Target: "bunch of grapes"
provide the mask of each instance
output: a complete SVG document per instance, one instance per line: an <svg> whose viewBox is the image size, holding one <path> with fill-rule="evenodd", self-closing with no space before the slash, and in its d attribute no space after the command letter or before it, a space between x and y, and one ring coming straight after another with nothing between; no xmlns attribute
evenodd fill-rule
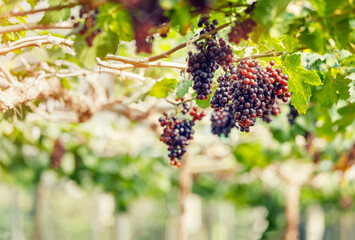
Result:
<svg viewBox="0 0 355 240"><path fill-rule="evenodd" d="M269 78L270 82L272 82L274 86L273 93L278 97L276 98L282 99L283 102L286 103L291 95L288 91L288 82L289 76L282 73L282 69L281 68L273 69L272 67L275 63L272 59L269 64L266 68Z"/></svg>
<svg viewBox="0 0 355 240"><path fill-rule="evenodd" d="M271 110L265 110L263 114L263 121L268 122L266 123L270 123L272 120L272 119L271 115L276 116L280 113L281 113L281 110L278 104L277 103L276 101L275 104L271 106Z"/></svg>
<svg viewBox="0 0 355 240"><path fill-rule="evenodd" d="M194 132L192 128L195 124L195 120L200 120L206 115L206 111L198 112L198 107L193 107L189 114L194 118L192 120L184 119L179 119L175 116L169 117L165 112L164 116L159 119L160 124L164 129L162 134L160 140L168 146L170 162L170 165L180 167L181 165L181 160L183 155L186 151L186 147L193 138L193 134ZM183 109L186 109L185 105Z"/></svg>
<svg viewBox="0 0 355 240"><path fill-rule="evenodd" d="M245 10L245 14L247 14L248 18L242 21L238 21L234 23L236 24L231 28L231 30L228 35L229 39L229 42L233 42L238 45L241 40L242 39L248 40L248 34L250 34L252 32L253 28L257 26L256 22L251 19L250 15L252 12L255 6L255 2Z"/></svg>
<svg viewBox="0 0 355 240"><path fill-rule="evenodd" d="M221 38L217 41L215 32L208 38L203 41L198 43L194 43L197 49L196 53L189 52L188 67L187 72L191 74L194 82L193 87L197 94L197 99L202 100L206 100L212 92L212 85L213 81L214 73L220 66L227 67L231 65L233 61L233 51L229 45ZM205 27L201 34L214 30L218 24L217 19L210 22L208 17L202 17L198 23L198 27Z"/></svg>
<svg viewBox="0 0 355 240"><path fill-rule="evenodd" d="M288 115L286 116L288 116L288 120L291 125L294 125L296 119L299 115L298 111L297 111L293 105L289 104L290 111Z"/></svg>
<svg viewBox="0 0 355 240"><path fill-rule="evenodd" d="M169 19L165 16L165 12L161 7L158 0L136 0L132 1L126 0L120 0L127 9L132 19L133 26L133 30L135 34L136 45L138 54L140 52L152 53L152 39L153 41L152 30L157 27L163 24L168 22Z"/></svg>
<svg viewBox="0 0 355 240"><path fill-rule="evenodd" d="M55 142L53 151L51 155L51 167L54 169L56 169L60 167L61 160L66 150L62 143L58 138Z"/></svg>
<svg viewBox="0 0 355 240"><path fill-rule="evenodd" d="M77 28L81 27L78 32L79 35L85 35L95 26L96 22L99 12L99 8L95 8L90 6L89 4L85 4L84 6L83 4L79 12L79 17L84 20L84 25L80 25L79 21L74 23L74 27ZM95 38L102 30L103 29L99 28L98 29L91 31L88 36L86 36L85 40L87 44L91 47ZM73 21L75 18L73 15L71 18Z"/></svg>
<svg viewBox="0 0 355 240"><path fill-rule="evenodd" d="M251 126L254 126L257 117L263 118L267 122L271 121L270 114L278 114L279 110L275 105L276 103L276 98L282 99L282 101L287 102L291 94L287 92L288 88L284 88L287 84L288 76L281 73L281 69L273 70L272 65L276 64L272 60L269 66L267 66L265 71L258 62L257 60L250 60L246 61L242 61L237 64L237 73L231 76L232 80L228 92L231 97L234 117L240 128L240 131L244 132L249 132ZM286 84L282 81L285 80Z"/></svg>
<svg viewBox="0 0 355 240"><path fill-rule="evenodd" d="M211 118L211 132L216 135L221 136L223 133L227 138L233 128L236 127L236 121L234 120L234 116L232 106L226 106L224 109L220 110L215 109L212 113Z"/></svg>
<svg viewBox="0 0 355 240"><path fill-rule="evenodd" d="M231 75L228 73L223 74L225 75L220 76L217 78L218 86L215 91L210 102L212 108L219 110L219 109L223 108L229 103L230 97L228 94L228 88L230 84L231 79Z"/></svg>

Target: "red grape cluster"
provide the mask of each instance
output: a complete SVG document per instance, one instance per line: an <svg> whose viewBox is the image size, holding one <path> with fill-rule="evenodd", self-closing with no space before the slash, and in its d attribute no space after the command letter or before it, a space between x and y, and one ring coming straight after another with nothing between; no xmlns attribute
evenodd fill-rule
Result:
<svg viewBox="0 0 355 240"><path fill-rule="evenodd" d="M51 167L54 169L56 169L60 167L61 160L66 150L62 143L58 138L55 142L53 151L51 155Z"/></svg>
<svg viewBox="0 0 355 240"><path fill-rule="evenodd" d="M242 38L243 39L248 40L248 34L252 33L253 28L257 25L255 21L252 20L250 16L255 6L255 1L253 4L248 7L245 11L247 18L241 21L236 21L234 26L231 29L231 30L228 35L229 39L229 42L234 42L235 44L239 44Z"/></svg>
<svg viewBox="0 0 355 240"><path fill-rule="evenodd" d="M232 106L228 105L228 106L220 110L215 109L212 113L211 118L211 132L216 135L221 136L223 133L227 138L230 133L232 129L232 128L237 127L236 125L236 121L234 120L234 116Z"/></svg>
<svg viewBox="0 0 355 240"><path fill-rule="evenodd" d="M289 76L282 73L282 69L281 68L273 69L272 67L275 63L272 59L269 64L266 68L267 72L268 73L270 82L274 85L273 93L276 94L279 99L283 99L281 100L286 103L291 95L288 91L288 82Z"/></svg>
<svg viewBox="0 0 355 240"><path fill-rule="evenodd" d="M91 31L95 25L99 13L99 9L97 8L92 8L90 5L86 4L84 6L83 4L79 12L79 17L84 20L84 24L82 25L78 22L77 21L74 25L75 28L79 28L81 25L81 27L78 33L80 35L85 35L89 32L85 39L86 43L91 47L95 38L102 30L101 28ZM75 18L74 16L70 17L74 20Z"/></svg>
<svg viewBox="0 0 355 240"><path fill-rule="evenodd" d="M190 112L190 116L193 116L192 120L184 119L179 119L175 116L170 117L164 112L164 116L159 119L160 124L164 129L162 134L160 140L168 146L170 162L170 165L180 167L181 165L181 160L183 155L186 151L186 147L189 143L189 141L193 139L193 134L194 132L192 128L194 125L196 120L200 120L207 115L205 111L198 112L198 108L194 106ZM187 113L181 112L185 115ZM184 105L184 109L186 108Z"/></svg>
<svg viewBox="0 0 355 240"><path fill-rule="evenodd" d="M257 117L263 118L265 121L269 121L270 114L278 112L277 108L275 108L276 101L276 97L282 99L282 101L287 102L291 94L287 92L288 88L284 88L287 84L288 76L281 73L280 69L275 70L270 66L274 65L274 61L271 61L269 66L267 66L265 71L258 62L257 60L250 60L246 61L242 61L237 64L237 74L231 75L232 81L228 90L228 94L230 95L232 100L234 117L238 124L241 132L249 132L251 126L254 126ZM287 81L284 83L279 83L283 80Z"/></svg>
<svg viewBox="0 0 355 240"><path fill-rule="evenodd" d="M161 7L158 0L132 0L134 1L126 0L120 0L127 9L132 19L133 26L133 30L135 34L136 45L138 54L140 52L152 53L152 43L153 37L151 32L153 28L158 27L163 24L168 22L169 19L165 16L165 12Z"/></svg>

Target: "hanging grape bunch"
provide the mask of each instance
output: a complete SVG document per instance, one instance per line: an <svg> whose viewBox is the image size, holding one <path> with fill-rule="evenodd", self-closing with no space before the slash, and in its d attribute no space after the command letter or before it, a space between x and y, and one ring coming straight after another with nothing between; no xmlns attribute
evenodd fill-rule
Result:
<svg viewBox="0 0 355 240"><path fill-rule="evenodd" d="M216 109L212 112L211 119L211 132L216 135L221 136L223 133L227 138L233 128L236 127L236 121L234 120L234 116L232 106L228 106L221 110L216 110Z"/></svg>
<svg viewBox="0 0 355 240"><path fill-rule="evenodd" d="M275 105L276 103L276 98L282 99L283 102L287 102L290 96L287 85L288 76L283 74L281 69L273 69L274 61L270 61L270 65L267 66L265 71L260 65L257 60L248 60L246 61L240 61L237 65L237 74L232 75L232 81L228 90L228 94L231 96L233 112L235 120L238 123L240 131L245 132L249 132L251 126L254 126L257 117L262 118L268 122L272 120L269 117L272 112L278 114L279 111Z"/></svg>
<svg viewBox="0 0 355 240"><path fill-rule="evenodd" d="M209 37L200 42L193 44L197 48L197 52L193 53L191 51L187 54L189 55L187 72L191 74L193 82L193 88L196 92L197 96L195 97L199 100L206 100L211 93L212 95L212 85L215 71L221 66L229 66L233 61L233 51L229 45L221 38L217 40L216 33L214 33ZM212 23L209 21L209 17L202 17L198 23L198 27L204 27L204 31L203 29L200 34L204 34L214 30L218 24L218 20L213 20Z"/></svg>
<svg viewBox="0 0 355 240"><path fill-rule="evenodd" d="M244 19L241 19L235 22L235 24L231 29L231 30L228 35L229 41L230 42L234 42L235 44L239 44L242 39L247 40L248 40L249 36L247 35L252 32L254 27L256 27L256 22L252 20L251 15L256 3L255 1L252 5L247 8L244 12L245 14Z"/></svg>
<svg viewBox="0 0 355 240"><path fill-rule="evenodd" d="M193 138L193 126L195 125L195 121L200 120L206 115L206 111L198 112L198 107L193 107L191 111L184 102L183 107L182 114L186 115L189 111L192 119L182 118L184 119L179 119L175 116L168 116L168 114L164 113L164 116L159 119L160 125L164 128L163 133L159 139L168 146L169 153L168 157L170 158L170 165L180 167L183 154L186 152L186 147Z"/></svg>

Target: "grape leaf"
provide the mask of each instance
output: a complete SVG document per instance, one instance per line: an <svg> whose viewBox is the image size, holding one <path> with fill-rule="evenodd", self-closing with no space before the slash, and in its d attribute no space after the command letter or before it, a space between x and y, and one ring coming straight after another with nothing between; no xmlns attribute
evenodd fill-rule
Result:
<svg viewBox="0 0 355 240"><path fill-rule="evenodd" d="M321 15L319 16L324 16L332 13L337 9L344 6L344 4L346 5L347 0L310 0L311 3L316 9L317 14Z"/></svg>
<svg viewBox="0 0 355 240"><path fill-rule="evenodd" d="M185 35L190 25L190 10L184 5L186 4L181 2L177 4L176 3L172 10L171 19L171 24L174 26L178 26L179 28L179 32L183 35Z"/></svg>
<svg viewBox="0 0 355 240"><path fill-rule="evenodd" d="M317 23L310 23L308 27L303 31L300 34L299 41L300 39L301 44L320 54L323 54L328 52L327 48L326 47L328 44L328 39L326 38L324 30L322 30L321 25Z"/></svg>
<svg viewBox="0 0 355 240"><path fill-rule="evenodd" d="M295 37L291 35L286 35L285 37L284 35L283 41L282 39L283 45L290 53L296 52L295 51L301 46L298 39L298 38Z"/></svg>
<svg viewBox="0 0 355 240"><path fill-rule="evenodd" d="M253 12L253 19L263 26L266 32L267 32L268 29L272 27L274 20L282 13L283 13L288 4L289 4L290 0L259 0L261 1L257 1L256 6Z"/></svg>
<svg viewBox="0 0 355 240"><path fill-rule="evenodd" d="M192 82L187 78L182 79L177 85L176 88L176 97L179 98L183 97L188 91L191 86L192 86Z"/></svg>
<svg viewBox="0 0 355 240"><path fill-rule="evenodd" d="M355 72L351 72L353 73L348 74L345 78L350 80L351 82L349 83L350 91L350 97L349 101L352 103L354 103L355 101L355 83L354 85L355 81Z"/></svg>
<svg viewBox="0 0 355 240"><path fill-rule="evenodd" d="M346 128L348 126L354 121L355 117L355 106L354 104L350 104L346 106L339 109L338 112L342 117L334 123L338 126L338 131L344 131Z"/></svg>
<svg viewBox="0 0 355 240"><path fill-rule="evenodd" d="M43 17L40 22L42 24L44 24L58 22L67 20L70 16L70 8L63 8L63 9L55 11L46 11ZM51 7L60 5L62 2L61 0L52 0L50 1L49 2L49 6Z"/></svg>
<svg viewBox="0 0 355 240"><path fill-rule="evenodd" d="M75 56L78 60L81 66L86 67L84 68L92 69L96 64L96 49L93 45L93 47L88 47L87 42L86 44L85 37L83 36L79 35L75 38L73 46L75 50L76 54Z"/></svg>
<svg viewBox="0 0 355 240"><path fill-rule="evenodd" d="M36 7L37 1L38 0L27 0L27 3L29 3L31 7L31 9L34 9L35 5Z"/></svg>
<svg viewBox="0 0 355 240"><path fill-rule="evenodd" d="M283 62L283 64L286 69L287 73L289 76L288 84L290 93L292 92L291 100L291 104L295 107L300 114L304 114L306 112L307 106L308 101L312 94L311 90L311 86L317 86L322 85L322 82L318 75L315 71L309 71L303 68L301 64L301 54L293 54L287 56Z"/></svg>
<svg viewBox="0 0 355 240"><path fill-rule="evenodd" d="M97 56L101 58L104 58L108 53L112 53L115 54L118 48L118 46L119 40L117 35L113 32L109 30L107 30L102 32L95 38L93 47L95 47L97 51Z"/></svg>
<svg viewBox="0 0 355 240"><path fill-rule="evenodd" d="M211 94L207 100L197 100L196 98L196 103L198 106L199 107L204 108L208 108L210 106Z"/></svg>
<svg viewBox="0 0 355 240"><path fill-rule="evenodd" d="M329 77L327 74L324 80L324 85L321 90L317 93L317 99L319 103L323 106L325 106L330 107L330 106L338 101L338 99L347 100L349 97L349 86L350 80L345 78L344 77L343 75L339 74L335 78L329 79Z"/></svg>
<svg viewBox="0 0 355 240"><path fill-rule="evenodd" d="M170 91L176 87L177 81L176 79L166 79L166 78L164 79L156 82L152 89L147 93L147 95L154 96L158 98L163 98L167 97Z"/></svg>

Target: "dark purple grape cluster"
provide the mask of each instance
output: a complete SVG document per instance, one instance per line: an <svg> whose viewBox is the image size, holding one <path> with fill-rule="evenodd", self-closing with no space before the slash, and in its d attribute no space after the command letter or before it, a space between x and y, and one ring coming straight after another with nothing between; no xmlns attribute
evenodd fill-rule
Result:
<svg viewBox="0 0 355 240"><path fill-rule="evenodd" d="M228 94L228 87L230 86L231 78L231 74L227 73L223 74L225 75L220 76L217 78L218 86L215 91L210 102L212 108L219 110L219 109L223 108L229 103L230 97Z"/></svg>
<svg viewBox="0 0 355 240"><path fill-rule="evenodd" d="M200 100L204 100L208 99L208 97L212 92L212 85L213 81L214 73L218 68L218 66L214 60L214 56L212 52L207 49L203 41L197 45L198 53L192 54L192 52L189 52L188 67L187 72L192 75L193 83L193 88L196 92L197 96L195 97ZM206 43L213 43L213 40L207 40Z"/></svg>
<svg viewBox="0 0 355 240"><path fill-rule="evenodd" d="M255 6L255 1L252 5L248 6L246 10L244 11L247 17L242 20L236 21L234 26L230 29L232 30L228 33L229 42L234 42L235 44L239 44L242 39L248 40L249 36L247 35L252 32L254 27L256 27L256 22L251 19L251 15Z"/></svg>
<svg viewBox="0 0 355 240"><path fill-rule="evenodd" d="M289 123L291 124L289 125L294 125L296 119L299 115L298 111L297 111L293 105L292 106L290 102L289 105L290 111L288 115L287 115Z"/></svg>
<svg viewBox="0 0 355 240"><path fill-rule="evenodd" d="M286 88L281 88L282 93L279 92L280 84L283 86L288 86L280 83L282 80L288 79L288 75L283 75L280 70L275 70L270 66L274 65L274 61L271 61L269 66L267 66L265 71L258 62L257 60L249 60L245 61L240 61L237 65L237 73L231 76L232 81L228 90L228 93L231 97L234 116L235 120L238 124L241 132L249 132L251 126L254 126L257 117L262 118L267 122L271 121L270 115L278 112L276 105L276 98L280 98L286 103L290 94Z"/></svg>
<svg viewBox="0 0 355 240"><path fill-rule="evenodd" d="M176 117L168 117L166 114L165 117L161 117L159 120L161 126L164 127L164 131L161 136L160 140L168 146L170 162L170 165L175 165L180 168L181 164L181 160L183 155L186 151L186 147L189 143L189 141L193 139L193 134L194 132L192 128L194 124L194 120L188 120L184 119L179 121Z"/></svg>
<svg viewBox="0 0 355 240"><path fill-rule="evenodd" d="M51 167L54 169L60 168L61 160L65 152L66 151L64 146L62 142L58 139L55 142L53 150L51 156Z"/></svg>
<svg viewBox="0 0 355 240"><path fill-rule="evenodd" d="M264 109L263 117L262 118L264 122L270 123L272 120L272 115L275 116L277 116L280 112L281 114L281 110L277 102L275 102L275 104L271 106L271 108L269 111L268 107L265 111ZM270 104L266 104L269 106L270 106Z"/></svg>
<svg viewBox="0 0 355 240"><path fill-rule="evenodd" d="M165 16L165 12L163 8L159 5L159 0L120 0L127 9L132 19L133 26L133 30L135 34L135 38L137 50L138 54L140 52L152 53L152 43L153 37L151 31L156 28L169 21L169 19Z"/></svg>
<svg viewBox="0 0 355 240"><path fill-rule="evenodd" d="M257 25L255 21L254 21L250 18L249 18L242 22L238 21L234 23L236 24L231 28L231 30L228 34L228 38L229 42L234 42L235 44L239 44L242 39L247 40L248 40L249 36L247 35L250 34L253 30L253 28Z"/></svg>
<svg viewBox="0 0 355 240"><path fill-rule="evenodd" d="M216 33L214 33L208 38L198 43L194 43L197 49L196 53L189 52L188 67L187 72L191 74L194 82L193 87L197 95L197 99L202 100L206 100L212 92L212 85L213 81L214 73L219 67L219 66L226 67L230 66L233 62L233 51L229 45L221 38L217 40ZM198 27L204 27L204 30L201 31L201 34L214 30L218 24L218 22L216 19L211 22L209 21L209 17L202 17L198 23Z"/></svg>
<svg viewBox="0 0 355 240"><path fill-rule="evenodd" d="M236 121L234 120L234 116L232 106L227 105L229 106L227 106L221 110L219 110L215 109L212 113L211 118L211 132L216 135L221 136L223 133L227 138L234 127L238 127L236 125Z"/></svg>
<svg viewBox="0 0 355 240"><path fill-rule="evenodd" d="M75 28L81 27L78 32L79 35L86 35L85 40L87 44L91 47L95 38L102 30L101 28L91 31L94 27L96 24L97 19L99 12L99 8L93 8L89 5L87 4L83 4L79 12L79 17L84 20L84 24L82 25L81 26L79 22L75 22L74 25ZM70 18L75 19L73 15L72 17ZM87 36L88 31L89 33Z"/></svg>
<svg viewBox="0 0 355 240"><path fill-rule="evenodd" d="M204 111L199 112L197 107L192 107L192 110L185 105L187 103L183 103L183 108L182 112L184 115L188 112L183 112L188 108L189 115L193 117L191 120L185 119L179 119L175 116L169 116L165 113L163 114L164 116L159 119L160 125L164 128L163 133L159 139L168 146L170 162L170 165L180 167L181 165L181 160L183 155L186 151L186 147L193 138L193 134L194 132L192 128L197 120L202 120L202 118L206 116L206 112Z"/></svg>

